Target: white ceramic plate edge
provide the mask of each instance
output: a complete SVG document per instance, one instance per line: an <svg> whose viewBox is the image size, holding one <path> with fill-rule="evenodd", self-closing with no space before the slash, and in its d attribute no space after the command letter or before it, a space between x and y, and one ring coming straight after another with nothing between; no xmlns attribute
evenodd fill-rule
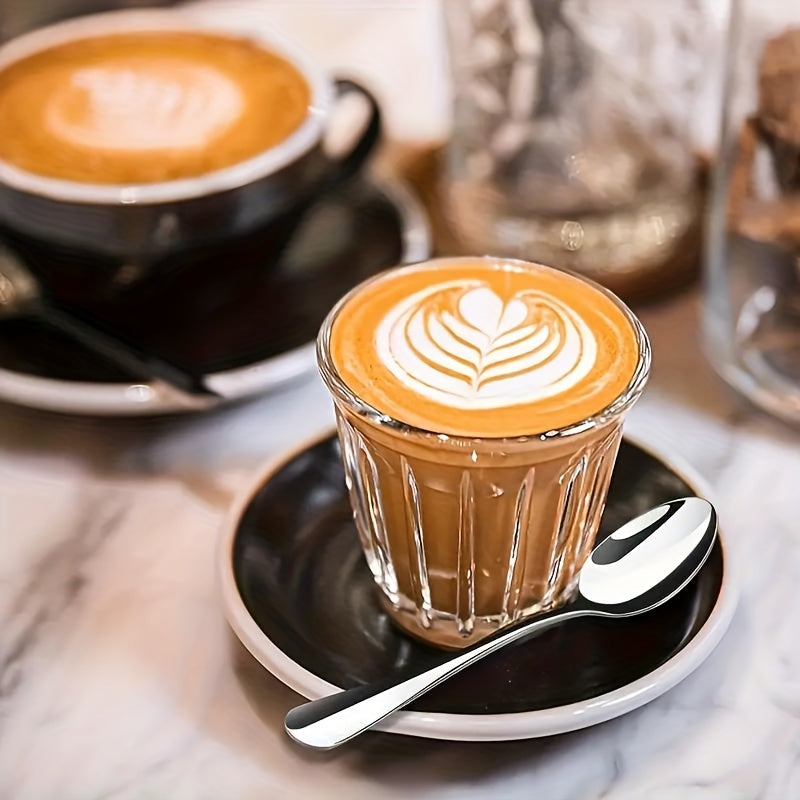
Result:
<svg viewBox="0 0 800 800"><path fill-rule="evenodd" d="M469 741L513 740L553 735L587 727L618 717L647 703L669 690L699 667L716 647L730 623L737 601L735 571L729 568L729 555L721 529L719 539L723 554L723 579L716 602L708 618L695 635L681 650L655 670L620 688L587 700L543 710L491 715L453 714L437 712L401 711L383 721L376 729L388 732L438 739ZM269 476L297 454L332 435L331 430L272 460L254 482L240 494L224 520L218 554L220 592L226 617L230 626L248 651L269 671L283 683L307 699L315 699L341 690L315 675L291 659L266 636L247 611L237 588L233 570L232 551L239 520L253 495ZM713 500L707 483L690 467L674 456L649 446L639 438L626 434L626 440L667 464L700 496Z"/></svg>

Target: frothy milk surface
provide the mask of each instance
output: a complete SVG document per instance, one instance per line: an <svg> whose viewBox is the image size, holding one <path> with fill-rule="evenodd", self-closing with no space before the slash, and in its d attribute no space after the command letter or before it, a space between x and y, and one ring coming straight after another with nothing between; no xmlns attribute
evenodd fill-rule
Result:
<svg viewBox="0 0 800 800"><path fill-rule="evenodd" d="M282 58L245 39L205 33L172 31L119 33L72 41L29 55L0 71L0 158L20 168L42 176L92 183L150 183L201 175L246 160L287 138L306 118L311 89L297 69Z"/></svg>
<svg viewBox="0 0 800 800"><path fill-rule="evenodd" d="M512 261L461 258L434 261L428 264L391 271L363 286L346 301L332 324L330 354L339 376L358 396L379 411L415 427L452 435L501 437L533 434L574 424L602 410L626 390L636 370L639 355L636 331L627 316L611 298L578 278L550 268Z"/></svg>

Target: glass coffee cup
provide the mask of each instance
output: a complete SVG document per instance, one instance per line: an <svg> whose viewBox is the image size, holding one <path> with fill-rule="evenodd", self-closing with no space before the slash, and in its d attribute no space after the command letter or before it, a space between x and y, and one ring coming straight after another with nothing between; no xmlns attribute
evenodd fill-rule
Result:
<svg viewBox="0 0 800 800"><path fill-rule="evenodd" d="M505 259L463 257L436 260L383 273L350 291L329 314L318 337L318 364L334 403L348 489L359 537L384 608L401 629L434 645L458 649L520 618L566 603L574 593L579 572L597 532L627 411L640 395L649 374L650 350L646 334L635 316L610 292L577 275L530 263Z"/></svg>

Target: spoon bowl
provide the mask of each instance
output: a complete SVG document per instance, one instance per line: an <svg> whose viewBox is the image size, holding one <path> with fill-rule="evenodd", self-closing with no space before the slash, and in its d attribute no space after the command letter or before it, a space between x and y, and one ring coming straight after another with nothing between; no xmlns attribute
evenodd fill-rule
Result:
<svg viewBox="0 0 800 800"><path fill-rule="evenodd" d="M717 531L717 515L711 504L701 498L692 497L672 501L650 510L619 528L595 548L581 571L576 596L570 604L519 622L461 651L441 653L420 671L395 673L385 681L360 686L303 704L286 714L285 729L290 737L301 744L317 749L328 749L338 746L371 727L469 665L510 644L522 642L553 626L580 616L623 618L647 612L668 601L684 588L701 569L713 547Z"/></svg>

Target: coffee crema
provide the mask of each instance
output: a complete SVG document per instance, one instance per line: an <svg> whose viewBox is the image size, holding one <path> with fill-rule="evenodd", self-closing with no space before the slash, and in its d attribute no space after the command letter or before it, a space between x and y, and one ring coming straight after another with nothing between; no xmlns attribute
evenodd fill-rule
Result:
<svg viewBox="0 0 800 800"><path fill-rule="evenodd" d="M73 40L26 56L0 70L0 160L36 175L84 183L119 184L146 184L200 176L247 160L287 139L306 119L312 92L301 72L282 57L245 38L190 31L147 31L101 35Z"/></svg>
<svg viewBox="0 0 800 800"><path fill-rule="evenodd" d="M452 435L482 437L522 436L567 427L598 413L623 394L633 378L639 359L637 336L633 324L619 306L603 292L575 276L546 267L496 259L443 259L385 273L346 298L331 327L331 359L342 380L358 397L382 413L417 428Z"/></svg>

